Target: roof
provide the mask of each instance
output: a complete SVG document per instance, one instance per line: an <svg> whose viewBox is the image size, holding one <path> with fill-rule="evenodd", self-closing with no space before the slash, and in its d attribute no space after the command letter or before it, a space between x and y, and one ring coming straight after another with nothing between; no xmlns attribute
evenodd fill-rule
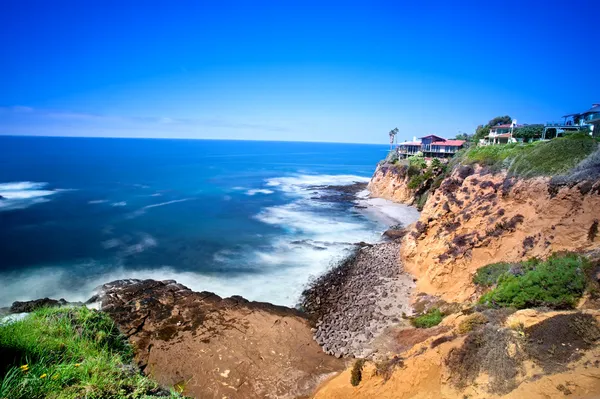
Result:
<svg viewBox="0 0 600 399"><path fill-rule="evenodd" d="M433 137L438 139L445 140L444 138L436 135L426 135L428 136L420 137L420 139L430 138Z"/></svg>
<svg viewBox="0 0 600 399"><path fill-rule="evenodd" d="M582 113L581 115L592 113L600 113L600 104L594 104L590 109Z"/></svg>
<svg viewBox="0 0 600 399"><path fill-rule="evenodd" d="M513 125L509 124L501 124L503 125L498 125L490 127L490 129L505 128L509 128Z"/></svg>
<svg viewBox="0 0 600 399"><path fill-rule="evenodd" d="M594 103L590 109L584 112L580 113L576 113L572 114L564 115L563 118L579 116L591 113L600 113L600 104Z"/></svg>
<svg viewBox="0 0 600 399"><path fill-rule="evenodd" d="M492 138L510 138L511 136L511 134L509 133L503 133L505 134L489 135L485 137Z"/></svg>
<svg viewBox="0 0 600 399"><path fill-rule="evenodd" d="M403 142L405 143L400 143L397 145L402 146L419 146L423 143L419 142Z"/></svg>
<svg viewBox="0 0 600 399"><path fill-rule="evenodd" d="M465 143L465 140L446 140L444 141L432 142L431 145L435 145L452 146L460 147L461 146Z"/></svg>

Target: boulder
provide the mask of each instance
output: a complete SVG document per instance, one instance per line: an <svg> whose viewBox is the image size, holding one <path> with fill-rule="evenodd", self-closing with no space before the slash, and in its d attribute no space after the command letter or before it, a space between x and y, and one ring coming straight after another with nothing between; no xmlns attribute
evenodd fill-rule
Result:
<svg viewBox="0 0 600 399"><path fill-rule="evenodd" d="M58 300L46 298L22 302L18 301L13 302L12 306L10 308L9 313L28 313L43 307L58 307L63 306L69 304L66 300L62 298Z"/></svg>
<svg viewBox="0 0 600 399"><path fill-rule="evenodd" d="M101 301L101 310L107 312L136 349L135 358L141 368L164 386L171 387L185 380L184 394L194 397L262 398L267 397L309 397L319 382L329 374L343 369L344 362L324 353L314 340L309 321L304 314L294 309L265 303L249 301L239 296L224 298L210 292L195 292L173 281L137 280L120 280L102 286L94 301Z"/></svg>

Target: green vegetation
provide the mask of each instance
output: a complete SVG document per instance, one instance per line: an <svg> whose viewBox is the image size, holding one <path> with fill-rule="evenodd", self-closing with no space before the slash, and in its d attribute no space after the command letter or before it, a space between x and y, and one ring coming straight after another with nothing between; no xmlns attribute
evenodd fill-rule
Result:
<svg viewBox="0 0 600 399"><path fill-rule="evenodd" d="M524 177L531 177L545 175L553 175L565 173L571 169L597 149L598 145L597 141L585 134L574 134L544 142L540 141L528 144L514 144L472 147L459 155L463 163L477 163L495 170L508 169L509 174Z"/></svg>
<svg viewBox="0 0 600 399"><path fill-rule="evenodd" d="M439 324L442 320L444 316L440 309L436 308L431 308L433 309L428 310L425 314L415 317L410 320L413 326L419 328L428 328L433 327Z"/></svg>
<svg viewBox="0 0 600 399"><path fill-rule="evenodd" d="M540 306L545 306L557 309L573 308L584 292L587 284L586 274L589 267L589 261L580 255L572 254L568 254L560 256L553 256L545 261L534 259L522 263L515 273L505 272L498 277L496 288L485 294L480 298L480 302L494 307L513 307L519 309Z"/></svg>
<svg viewBox="0 0 600 399"><path fill-rule="evenodd" d="M362 379L362 369L364 365L364 359L357 359L355 362L351 371L351 385L354 386L358 386L360 383Z"/></svg>
<svg viewBox="0 0 600 399"><path fill-rule="evenodd" d="M423 157L414 156L409 159L409 173L410 179L407 185L409 188L415 190L428 180L440 175L443 175L446 169L446 165L442 164L440 160L436 158L432 160L429 167Z"/></svg>
<svg viewBox="0 0 600 399"><path fill-rule="evenodd" d="M488 287L495 285L499 277L503 274L509 270L510 266L508 263L495 263L479 268L476 273L473 277L473 283L477 285Z"/></svg>
<svg viewBox="0 0 600 399"><path fill-rule="evenodd" d="M521 127L515 128L513 133L513 137L522 139L528 141L535 138L541 138L543 133L544 128L544 124L533 124L531 125L526 125Z"/></svg>
<svg viewBox="0 0 600 399"><path fill-rule="evenodd" d="M131 364L133 351L131 347L106 314L83 307L76 308L49 308L37 310L22 320L0 326L0 398L22 399L49 398L61 399L72 398L143 398L164 397L179 398L179 394L166 392L153 381L139 373Z"/></svg>

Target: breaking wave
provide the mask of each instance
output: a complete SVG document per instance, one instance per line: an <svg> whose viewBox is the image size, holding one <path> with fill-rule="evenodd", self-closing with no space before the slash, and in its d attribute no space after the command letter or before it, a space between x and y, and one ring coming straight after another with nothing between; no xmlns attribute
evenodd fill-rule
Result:
<svg viewBox="0 0 600 399"><path fill-rule="evenodd" d="M42 182L34 182L25 181L21 182L0 183L0 211L19 209L24 209L36 204L38 204L50 201L47 197L56 194L60 190L53 190L43 189L49 184Z"/></svg>

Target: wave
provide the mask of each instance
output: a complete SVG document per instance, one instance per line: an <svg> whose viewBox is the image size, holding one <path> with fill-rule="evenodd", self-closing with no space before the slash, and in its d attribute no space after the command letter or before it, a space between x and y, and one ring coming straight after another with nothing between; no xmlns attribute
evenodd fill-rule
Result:
<svg viewBox="0 0 600 399"><path fill-rule="evenodd" d="M191 199L189 198L185 198L187 199L183 199L173 200L157 204L148 205L143 207L142 209L148 209L152 208L159 207L175 203L183 202L188 201Z"/></svg>
<svg viewBox="0 0 600 399"><path fill-rule="evenodd" d="M48 183L42 182L36 182L25 181L19 182L0 183L0 211L19 209L24 209L36 204L44 203L50 201L47 197L55 194L60 191L66 191L64 190L52 190L42 189L48 185Z"/></svg>
<svg viewBox="0 0 600 399"><path fill-rule="evenodd" d="M87 202L89 203L87 204L100 204L108 202L108 200L91 200Z"/></svg>
<svg viewBox="0 0 600 399"><path fill-rule="evenodd" d="M274 192L273 190L265 189L253 189L246 191L246 195L253 196L257 194L263 194L267 195L269 194L273 194Z"/></svg>
<svg viewBox="0 0 600 399"><path fill-rule="evenodd" d="M127 202L123 201L119 201L121 202L116 202L111 204L111 206L116 207L123 207L127 205Z"/></svg>
<svg viewBox="0 0 600 399"><path fill-rule="evenodd" d="M298 174L300 175L272 178L267 180L266 185L272 187L276 187L283 191L290 192L299 192L313 187L326 186L334 186L351 185L357 183L367 183L371 179L368 177L353 175L318 175Z"/></svg>

